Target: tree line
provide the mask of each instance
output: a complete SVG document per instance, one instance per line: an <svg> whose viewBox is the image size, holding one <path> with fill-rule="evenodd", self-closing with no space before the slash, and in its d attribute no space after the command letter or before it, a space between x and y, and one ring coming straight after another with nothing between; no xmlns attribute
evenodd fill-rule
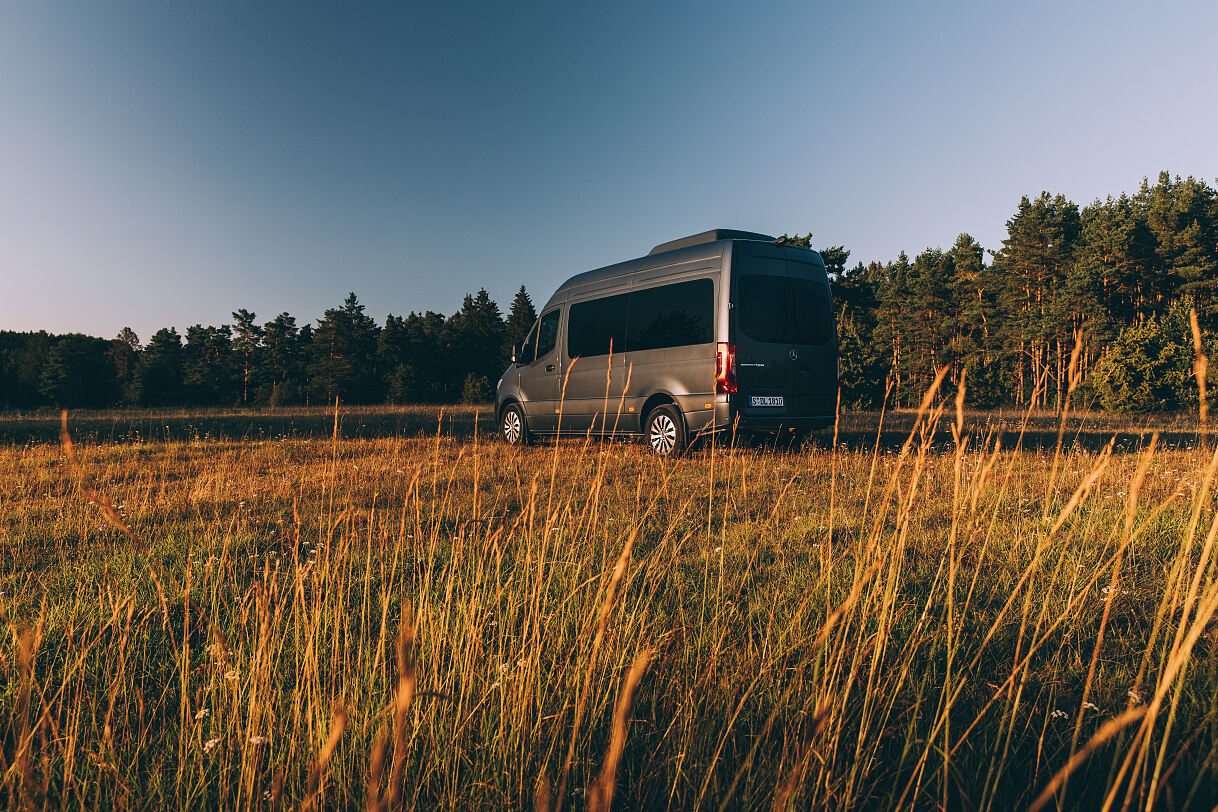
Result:
<svg viewBox="0 0 1218 812"><path fill-rule="evenodd" d="M1075 400L1116 411L1171 409L1196 401L1190 311L1196 311L1206 349L1218 328L1218 194L1205 181L1163 173L1137 190L1081 207L1058 193L1020 199L1001 246L988 251L968 234L961 234L949 249L928 248L911 259L902 251L893 262L847 265L850 252L843 245L820 248L831 278L837 314L843 405L853 408L914 404L942 367L953 385L965 377L970 405L1060 408L1068 391L1070 358L1077 333L1083 337ZM388 317L382 326L366 315L354 292L315 323L300 325L286 312L260 324L255 313L237 309L230 325L159 329L145 345L129 328L108 340L77 334L0 332L0 407L213 406L265 406L332 403L486 402L493 396L493 384L537 317L533 303L522 285L505 317L485 290L466 296L460 310L447 317L432 311ZM811 234L789 238L811 246Z"/></svg>
<svg viewBox="0 0 1218 812"><path fill-rule="evenodd" d="M242 308L232 313L233 324L189 327L183 336L173 328L158 329L145 346L129 327L110 340L78 334L0 332L0 406L11 408L47 406L94 408L121 405L148 407L269 406L334 403L380 403L486 402L494 396L493 384L509 361L511 347L523 340L537 316L530 297L522 285L506 319L484 289L466 297L460 310L448 317L432 311L389 317L379 326L352 292L340 307L327 309L318 323L298 325L294 316L284 312L260 325L256 314Z"/></svg>
<svg viewBox="0 0 1218 812"><path fill-rule="evenodd" d="M1197 402L1192 373L1194 350L1188 312L1195 309L1206 348L1218 326L1218 196L1206 182L1162 173L1153 185L1145 178L1137 192L1099 200L1082 208L1058 193L1023 198L1006 224L1007 235L998 249L987 251L968 234L961 234L949 249L929 248L911 259L903 252L893 261L845 268L848 252L840 246L821 250L833 275L841 354L843 403L857 407L876 407L886 395L898 405L914 405L939 369L947 366L950 383L966 375L967 398L977 407L1012 406L1060 409L1069 388L1069 365L1077 333L1083 338L1075 400L1114 411L1169 409Z"/></svg>

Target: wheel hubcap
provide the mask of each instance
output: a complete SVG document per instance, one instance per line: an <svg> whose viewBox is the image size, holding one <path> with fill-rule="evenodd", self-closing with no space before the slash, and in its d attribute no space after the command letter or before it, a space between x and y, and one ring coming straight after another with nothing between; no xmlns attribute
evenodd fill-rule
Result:
<svg viewBox="0 0 1218 812"><path fill-rule="evenodd" d="M519 414L513 410L506 413L503 423L503 431L505 438L509 443L514 444L519 441L522 433L522 424Z"/></svg>
<svg viewBox="0 0 1218 812"><path fill-rule="evenodd" d="M676 440L676 426L670 417L665 414L661 414L652 421L649 437L651 445L656 452L665 455L669 454L675 446Z"/></svg>

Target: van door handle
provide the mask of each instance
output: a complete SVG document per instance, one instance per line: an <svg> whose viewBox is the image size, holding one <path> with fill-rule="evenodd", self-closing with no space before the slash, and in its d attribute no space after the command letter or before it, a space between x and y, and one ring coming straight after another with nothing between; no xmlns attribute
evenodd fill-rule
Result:
<svg viewBox="0 0 1218 812"><path fill-rule="evenodd" d="M552 372L556 369L554 364L547 364L545 368L546 373L547 372Z"/></svg>

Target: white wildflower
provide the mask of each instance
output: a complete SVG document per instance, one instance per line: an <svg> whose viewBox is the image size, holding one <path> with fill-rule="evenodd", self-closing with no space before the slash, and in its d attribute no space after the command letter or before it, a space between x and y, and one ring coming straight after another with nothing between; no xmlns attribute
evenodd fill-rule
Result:
<svg viewBox="0 0 1218 812"><path fill-rule="evenodd" d="M249 743L255 745L261 745L269 743L270 739L269 736L251 735L249 738Z"/></svg>
<svg viewBox="0 0 1218 812"><path fill-rule="evenodd" d="M210 712L208 708L201 708L195 715L195 720L199 721L205 718Z"/></svg>
<svg viewBox="0 0 1218 812"><path fill-rule="evenodd" d="M1140 693L1136 690L1130 689L1127 693L1127 695L1131 701L1135 704L1142 704L1143 701Z"/></svg>
<svg viewBox="0 0 1218 812"><path fill-rule="evenodd" d="M235 670L230 670L225 673L224 678L230 681L236 681L238 678L238 672Z"/></svg>
<svg viewBox="0 0 1218 812"><path fill-rule="evenodd" d="M1063 711L1058 709L1053 711L1050 716L1051 719L1063 719L1068 717L1067 713Z"/></svg>
<svg viewBox="0 0 1218 812"><path fill-rule="evenodd" d="M1086 702L1083 706L1084 710L1093 710L1097 712L1100 710L1098 706L1090 702Z"/></svg>
<svg viewBox="0 0 1218 812"><path fill-rule="evenodd" d="M213 749L221 742L220 738L213 738L205 742L203 746L203 752L206 753L210 752Z"/></svg>

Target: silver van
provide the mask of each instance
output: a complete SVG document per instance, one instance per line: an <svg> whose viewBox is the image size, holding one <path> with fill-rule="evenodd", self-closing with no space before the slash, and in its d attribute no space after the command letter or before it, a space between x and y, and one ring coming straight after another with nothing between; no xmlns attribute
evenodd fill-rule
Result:
<svg viewBox="0 0 1218 812"><path fill-rule="evenodd" d="M810 430L833 424L838 380L838 346L829 282L820 254L762 234L719 229L656 246L647 256L573 276L554 293L498 384L496 406L501 435L508 444L525 444L532 436L641 434L654 452L667 457L680 454L694 437L735 429L767 431Z"/></svg>

